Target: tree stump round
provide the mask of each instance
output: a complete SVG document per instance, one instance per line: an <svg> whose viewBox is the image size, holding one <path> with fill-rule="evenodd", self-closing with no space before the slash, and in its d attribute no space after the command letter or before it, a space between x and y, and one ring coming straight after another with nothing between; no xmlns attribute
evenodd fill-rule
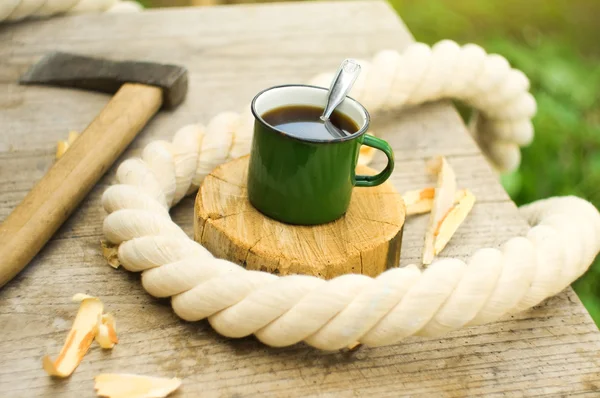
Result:
<svg viewBox="0 0 600 398"><path fill-rule="evenodd" d="M345 216L333 222L315 226L298 226L281 223L262 214L251 205L247 197L246 181L249 158L246 156L221 165L205 178L196 197L194 217L194 238L218 258L224 258L244 266L248 269L265 271L281 275L296 274L307 274L327 279L344 274L357 273L373 276L399 264L403 226L405 218L405 206L400 194L388 183L372 188L354 188L349 209ZM357 166L357 174L375 174L375 170L362 166Z"/></svg>

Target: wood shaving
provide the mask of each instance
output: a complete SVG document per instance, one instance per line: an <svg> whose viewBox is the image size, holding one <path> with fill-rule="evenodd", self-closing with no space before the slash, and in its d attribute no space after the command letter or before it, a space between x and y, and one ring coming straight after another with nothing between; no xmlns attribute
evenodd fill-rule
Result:
<svg viewBox="0 0 600 398"><path fill-rule="evenodd" d="M457 192L461 197L458 202L447 214L440 222L434 234L435 234L434 254L437 255L443 250L456 231L469 214L475 203L476 199L474 195L469 190L462 190Z"/></svg>
<svg viewBox="0 0 600 398"><path fill-rule="evenodd" d="M98 327L96 336L95 337L96 342L104 349L112 349L114 345L118 343L118 339L116 331L116 322L114 318L111 314L103 314L98 321L97 327Z"/></svg>
<svg viewBox="0 0 600 398"><path fill-rule="evenodd" d="M61 350L55 362L48 355L44 356L42 360L43 368L50 376L62 377L62 378L70 376L77 367L89 349L94 339L104 348L112 348L118 341L116 333L116 326L114 318L109 314L103 314L104 307L102 302L98 298L85 294L79 293L73 296L72 300L81 303L73 325Z"/></svg>
<svg viewBox="0 0 600 398"><path fill-rule="evenodd" d="M94 387L98 396L109 398L159 398L166 397L181 386L182 380L177 378L163 378L130 374L101 374L95 377L95 383Z"/></svg>
<svg viewBox="0 0 600 398"><path fill-rule="evenodd" d="M408 191L402 196L406 207L406 212L407 216L427 213L431 211L433 204L433 200L435 193L435 188L430 187L420 190L416 190Z"/></svg>
<svg viewBox="0 0 600 398"><path fill-rule="evenodd" d="M448 213L453 206L457 183L455 173L444 157L442 157L432 163L429 167L434 170L438 170L438 180L435 192L428 226L425 237L425 242L422 261L425 265L431 264L435 255L434 245L435 233L441 221Z"/></svg>
<svg viewBox="0 0 600 398"><path fill-rule="evenodd" d="M65 377L69 377L77 367L89 349L95 337L97 330L98 319L102 318L103 304L99 299L93 297L82 295L76 295L74 299L81 302L80 307L72 327L62 348L55 362L47 355L43 357L43 368L50 376Z"/></svg>
<svg viewBox="0 0 600 398"><path fill-rule="evenodd" d="M430 174L434 175L438 175L441 169L443 162L445 158L441 156L437 156L427 161L426 166L426 171Z"/></svg>
<svg viewBox="0 0 600 398"><path fill-rule="evenodd" d="M118 246L104 240L101 240L102 253L105 258L110 266L117 269L121 266L120 262L118 258Z"/></svg>
<svg viewBox="0 0 600 398"><path fill-rule="evenodd" d="M75 302L81 302L87 299L97 299L96 297L82 293L78 293L74 295L71 300Z"/></svg>
<svg viewBox="0 0 600 398"><path fill-rule="evenodd" d="M363 344L357 341L347 346L348 350L353 351L358 349L358 348Z"/></svg>
<svg viewBox="0 0 600 398"><path fill-rule="evenodd" d="M364 145L361 145L359 151L359 155L357 163L357 165L368 165L372 160L374 156L375 152L375 148ZM374 135L371 132L370 135Z"/></svg>
<svg viewBox="0 0 600 398"><path fill-rule="evenodd" d="M57 147L55 157L57 160L61 158L67 150L69 146L69 144L65 141L60 141L57 143Z"/></svg>
<svg viewBox="0 0 600 398"><path fill-rule="evenodd" d="M81 134L76 131L70 131L68 135L68 137L67 142L69 146L72 145L79 136Z"/></svg>
<svg viewBox="0 0 600 398"><path fill-rule="evenodd" d="M79 136L80 135L78 132L74 131L70 131L68 135L68 139L65 141L59 141L57 144L57 148L55 156L56 160L60 159L66 152Z"/></svg>
<svg viewBox="0 0 600 398"><path fill-rule="evenodd" d="M429 187L419 190L406 191L402 197L406 206L406 215L408 216L429 213L433 206L433 200L435 193L435 187ZM454 199L454 205L464 196L461 190L456 192Z"/></svg>

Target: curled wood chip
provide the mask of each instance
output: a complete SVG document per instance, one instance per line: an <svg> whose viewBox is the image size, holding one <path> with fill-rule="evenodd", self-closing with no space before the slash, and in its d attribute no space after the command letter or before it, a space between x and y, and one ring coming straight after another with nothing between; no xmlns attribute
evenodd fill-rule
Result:
<svg viewBox="0 0 600 398"><path fill-rule="evenodd" d="M375 149L373 147L365 146L367 145L362 145L359 150L359 155L357 164L360 165L367 165L371 162L373 158L375 153Z"/></svg>
<svg viewBox="0 0 600 398"><path fill-rule="evenodd" d="M118 256L118 246L104 240L101 241L102 253L109 265L116 269L121 265Z"/></svg>
<svg viewBox="0 0 600 398"><path fill-rule="evenodd" d="M116 332L116 322L114 318L111 314L102 314L97 321L97 326L95 338L96 342L104 349L112 349L118 342L118 338ZM95 297L82 293L78 293L73 296L72 300L75 301L80 302L87 299L95 299Z"/></svg>
<svg viewBox="0 0 600 398"><path fill-rule="evenodd" d="M55 157L57 160L61 158L67 150L69 146L69 144L65 141L60 141L57 143L57 147Z"/></svg>
<svg viewBox="0 0 600 398"><path fill-rule="evenodd" d="M419 190L413 190L405 192L403 196L402 196L406 206L407 216L428 213L430 212L433 206L433 200L435 193L435 187L429 187ZM454 199L455 204L465 195L460 191L456 191Z"/></svg>
<svg viewBox="0 0 600 398"><path fill-rule="evenodd" d="M79 136L80 135L78 132L74 131L70 131L68 137L69 138L65 141L59 141L57 144L57 148L55 157L57 160L60 159L73 143Z"/></svg>
<svg viewBox="0 0 600 398"><path fill-rule="evenodd" d="M348 350L353 351L359 348L359 347L363 344L357 341L347 346Z"/></svg>
<svg viewBox="0 0 600 398"><path fill-rule="evenodd" d="M407 191L402 197L406 206L406 211L407 215L411 215L427 213L431 211L433 204L433 200L435 193L435 188L431 187L420 190Z"/></svg>
<svg viewBox="0 0 600 398"><path fill-rule="evenodd" d="M73 296L72 300L81 303L80 307L74 322L72 328L60 353L56 360L53 362L49 356L44 356L42 361L44 370L51 376L64 377L68 377L77 367L89 349L93 341L96 340L102 348L112 348L118 341L116 333L116 324L114 318L109 314L103 314L103 304L98 298L82 293L78 293Z"/></svg>
<svg viewBox="0 0 600 398"><path fill-rule="evenodd" d="M85 295L79 294L72 298L77 301L81 301L80 307L72 327L68 335L65 343L56 360L53 362L49 356L44 356L42 361L44 370L51 376L64 377L68 377L77 367L90 347L96 335L98 320L101 319L103 308L102 302L97 298Z"/></svg>
<svg viewBox="0 0 600 398"><path fill-rule="evenodd" d="M434 233L435 237L434 254L437 255L443 250L461 224L465 219L473 207L476 199L474 195L468 190L462 190L457 193L460 197L457 204L451 209L441 221Z"/></svg>
<svg viewBox="0 0 600 398"><path fill-rule="evenodd" d="M359 151L359 156L357 164L360 165L368 165L372 160L374 156L375 150L374 148L365 146L361 146L360 150Z"/></svg>
<svg viewBox="0 0 600 398"><path fill-rule="evenodd" d="M99 396L109 398L160 398L165 397L180 387L182 380L177 378L163 378L129 374L101 374L95 377L95 383L94 388Z"/></svg>
<svg viewBox="0 0 600 398"><path fill-rule="evenodd" d="M93 299L100 300L96 298L96 297L82 293L78 293L74 295L71 300L75 302L81 302L84 300L89 299Z"/></svg>
<svg viewBox="0 0 600 398"><path fill-rule="evenodd" d="M114 318L111 314L103 314L98 321L97 328L97 333L95 337L96 342L104 349L112 349L114 345L118 343L118 338L116 332L116 322Z"/></svg>
<svg viewBox="0 0 600 398"><path fill-rule="evenodd" d="M445 158L441 156L437 156L427 161L426 166L426 171L430 174L434 175L438 175L441 169L443 162Z"/></svg>
<svg viewBox="0 0 600 398"><path fill-rule="evenodd" d="M73 144L75 140L79 137L80 134L78 132L74 131L70 131L68 135L68 137L67 142L69 146Z"/></svg>
<svg viewBox="0 0 600 398"><path fill-rule="evenodd" d="M422 261L425 265L431 264L435 255L434 245L435 233L441 221L453 206L456 189L456 177L453 170L444 157L442 157L435 161L431 168L438 171L438 179L436 187L428 226L425 237L425 242Z"/></svg>

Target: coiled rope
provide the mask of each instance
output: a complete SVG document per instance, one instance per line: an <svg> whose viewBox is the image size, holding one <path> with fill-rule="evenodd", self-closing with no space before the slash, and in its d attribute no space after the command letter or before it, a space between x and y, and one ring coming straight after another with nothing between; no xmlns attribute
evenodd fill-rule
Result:
<svg viewBox="0 0 600 398"><path fill-rule="evenodd" d="M465 262L458 259L440 259L423 271L415 265L391 269L374 278L350 273L327 281L312 276L296 275L280 277L269 273L248 270L228 261L215 258L203 247L191 239L170 218L168 210L186 195L195 192L204 177L218 164L249 152L253 120L248 107L242 113L226 112L217 115L206 125L188 125L177 131L172 141L153 141L144 148L141 158L128 159L118 167L117 182L103 194L103 206L108 213L102 229L107 240L118 246L118 260L128 271L142 272L142 285L154 297L171 297L174 311L183 319L193 321L207 318L214 329L227 337L241 337L254 334L264 343L273 346L284 346L303 341L317 348L329 350L342 348L357 341L372 346L391 344L411 335L437 336L462 327L492 322L505 315L527 309L565 288L587 269L600 249L600 215L593 205L576 197L549 198L523 207L519 210L532 227L525 237L514 237L498 248L480 248ZM520 160L519 146L530 142L533 135L530 119L535 111L535 101L528 91L528 79L498 55L488 55L477 45L460 46L450 41L442 41L431 48L423 44L412 44L403 54L384 50L370 63L363 62L363 73L353 89L353 95L371 111L406 106L447 97L458 98L476 107L484 129L476 133L488 156L501 169L513 169ZM312 84L329 85L330 73L312 79Z"/></svg>
<svg viewBox="0 0 600 398"><path fill-rule="evenodd" d="M111 0L0 0L0 23L5 22L13 22L22 20L28 18L42 18L49 17L60 14L75 14L101 12L135 12L142 9L138 2L133 1Z"/></svg>

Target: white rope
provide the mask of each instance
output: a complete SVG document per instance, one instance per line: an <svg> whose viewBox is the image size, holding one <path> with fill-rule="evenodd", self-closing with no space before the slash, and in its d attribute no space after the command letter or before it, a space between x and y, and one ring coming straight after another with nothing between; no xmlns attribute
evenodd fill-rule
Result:
<svg viewBox="0 0 600 398"><path fill-rule="evenodd" d="M267 345L284 346L303 341L322 349L339 349L357 341L373 346L390 344L412 335L437 336L458 328L494 321L507 314L527 309L565 288L586 270L600 249L600 214L590 203L575 197L552 198L521 207L521 212L532 227L526 237L514 237L499 248L485 248L476 251L467 262L456 259L441 259L422 271L415 265L391 269L374 278L355 274L344 275L328 281L314 277L298 275L279 277L265 272L249 271L231 262L215 258L203 247L189 238L170 218L168 211L185 195L196 191L203 178L216 166L229 159L249 152L253 120L248 107L241 114L227 112L217 115L207 126L191 125L178 130L172 141L154 141L146 146L141 157L125 160L117 170L118 184L110 187L103 195L103 206L109 214L104 221L104 234L109 241L118 245L118 260L128 270L142 273L142 285L152 296L171 297L174 311L185 320L194 321L206 318L219 333L233 338L254 334ZM370 110L397 107L450 96L462 99L477 106L492 159L504 166L515 166L502 158L503 148L513 156L514 148L531 140L532 131L529 119L535 111L535 103L527 91L527 79L498 56L486 55L479 47L468 45L461 48L452 42L444 41L430 48L422 44L411 45L403 55L389 50L378 54L372 63L363 63L364 72L356 84L354 94ZM320 75L311 82L323 85L329 82L329 75Z"/></svg>
<svg viewBox="0 0 600 398"><path fill-rule="evenodd" d="M449 40L443 40L431 47L421 43L412 44L402 54L389 50L378 53L371 63L361 61L363 71L352 91L352 96L358 100L371 112L405 107L446 98L458 99L476 109L477 118L473 122L473 133L483 152L498 170L506 172L516 169L520 162L520 147L530 144L533 139L533 127L531 120L536 111L536 101L529 92L529 80L520 70L512 69L504 57L496 54L488 54L480 47L474 44L461 45ZM324 73L312 80L311 84L328 87L334 73Z"/></svg>
<svg viewBox="0 0 600 398"><path fill-rule="evenodd" d="M0 0L0 23L5 22L13 22L22 20L28 18L43 18L65 13L72 14L110 12L135 12L142 9L141 5L135 1L109 0Z"/></svg>

